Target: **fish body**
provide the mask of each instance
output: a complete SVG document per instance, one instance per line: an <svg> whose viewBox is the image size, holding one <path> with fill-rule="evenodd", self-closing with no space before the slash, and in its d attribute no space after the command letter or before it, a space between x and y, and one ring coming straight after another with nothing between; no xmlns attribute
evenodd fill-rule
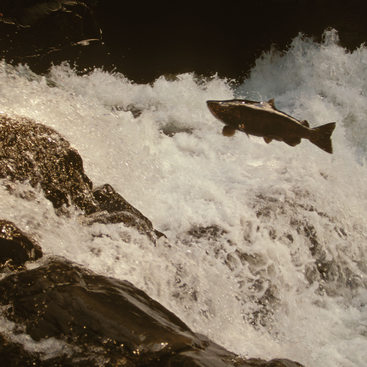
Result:
<svg viewBox="0 0 367 367"><path fill-rule="evenodd" d="M314 128L310 128L307 121L301 121L277 109L274 104L274 99L267 102L260 102L242 99L233 99L231 100L216 101L212 100L207 101L207 106L214 116L225 124L223 131L223 135L230 136L234 134L236 130L252 135L264 138L265 142L269 143L273 140L283 141L291 146L298 145L302 139L307 139L328 153L332 153L332 148L331 135L335 127L335 122L330 123Z"/></svg>

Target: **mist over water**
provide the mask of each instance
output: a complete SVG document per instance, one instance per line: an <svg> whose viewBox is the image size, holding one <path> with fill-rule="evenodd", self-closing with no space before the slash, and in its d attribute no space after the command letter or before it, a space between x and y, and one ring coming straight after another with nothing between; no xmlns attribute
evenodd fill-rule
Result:
<svg viewBox="0 0 367 367"><path fill-rule="evenodd" d="M194 330L208 336L231 351L250 357L293 359L309 367L364 367L367 359L367 224L367 173L366 169L367 111L367 49L363 46L350 54L338 45L337 32L328 31L321 45L299 36L284 54L273 51L265 54L257 62L247 80L239 86L214 76L208 80L189 74L178 75L174 81L161 77L151 85L134 84L119 73L111 74L98 69L86 75L77 75L68 65L54 66L47 76L34 75L26 66L13 67L3 62L0 66L0 113L23 115L54 128L69 140L82 156L86 173L96 186L107 182L153 222L154 227L168 235L154 246L144 237L120 224L83 226L78 220L78 212L72 213L70 219L56 216L51 204L36 190L34 201L23 200L24 193L31 190L27 185L15 185L15 196L0 187L0 209L4 218L11 220L21 229L36 238L47 256L60 255L99 273L131 281L176 314ZM312 127L335 121L337 125L333 135L334 155L329 155L305 140L294 148L279 142L265 143L262 139L238 133L230 139L221 135L222 124L211 115L204 102L209 99L229 99L234 97L261 100L274 98L277 108L300 119L307 119Z"/></svg>

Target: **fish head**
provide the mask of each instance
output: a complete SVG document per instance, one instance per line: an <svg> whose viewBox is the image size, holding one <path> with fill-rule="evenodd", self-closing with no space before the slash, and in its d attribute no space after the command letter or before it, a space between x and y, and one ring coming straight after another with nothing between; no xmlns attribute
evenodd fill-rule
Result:
<svg viewBox="0 0 367 367"><path fill-rule="evenodd" d="M208 100L207 105L209 109L213 115L215 117L227 125L237 126L243 122L243 112L244 106L246 109L246 102L243 100L232 99L234 100Z"/></svg>

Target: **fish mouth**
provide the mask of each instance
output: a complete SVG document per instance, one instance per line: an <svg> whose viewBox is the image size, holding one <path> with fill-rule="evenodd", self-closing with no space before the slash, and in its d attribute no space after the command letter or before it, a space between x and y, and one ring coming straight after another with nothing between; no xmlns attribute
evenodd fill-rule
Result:
<svg viewBox="0 0 367 367"><path fill-rule="evenodd" d="M212 100L208 100L206 103L208 108L215 117L218 118L219 112L219 107L221 102L219 101Z"/></svg>
<svg viewBox="0 0 367 367"><path fill-rule="evenodd" d="M214 100L210 100L206 101L206 102L209 109L210 109L217 105L218 105L219 102Z"/></svg>

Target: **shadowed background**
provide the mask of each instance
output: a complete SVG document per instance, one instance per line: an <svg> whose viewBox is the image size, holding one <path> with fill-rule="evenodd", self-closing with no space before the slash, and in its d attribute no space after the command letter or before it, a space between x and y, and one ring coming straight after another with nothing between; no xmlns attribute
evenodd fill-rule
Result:
<svg viewBox="0 0 367 367"><path fill-rule="evenodd" d="M52 1L40 0L2 0L0 6L0 57L15 63L26 63L36 72L46 72L52 62L56 64L65 60L82 68L103 67L107 70L116 70L138 82L148 82L163 74L172 74L194 71L199 74L210 75L217 72L220 76L241 79L252 66L257 57L273 45L282 50L300 31L319 40L324 30L331 26L338 30L342 44L352 50L366 40L367 28L365 20L367 6L364 1L356 0L341 2L330 0L273 0L243 1L237 4L207 5L200 2L192 4L184 2L167 5L128 3L117 0Z"/></svg>

